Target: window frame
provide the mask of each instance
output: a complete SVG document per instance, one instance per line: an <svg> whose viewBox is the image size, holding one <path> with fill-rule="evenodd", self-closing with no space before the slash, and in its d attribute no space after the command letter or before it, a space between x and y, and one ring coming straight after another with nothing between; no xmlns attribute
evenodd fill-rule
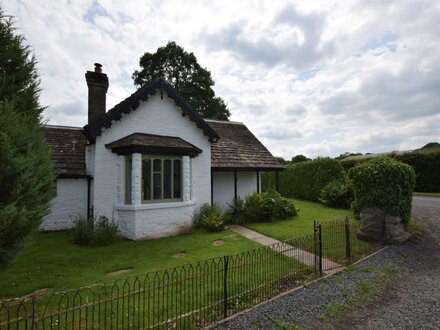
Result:
<svg viewBox="0 0 440 330"><path fill-rule="evenodd" d="M142 154L141 161L141 204L152 204L159 203L178 202L183 201L183 165L183 157L180 156L168 155ZM171 160L171 171L170 176L171 186L170 188L171 196L174 196L174 161L179 159L180 163L180 198L164 198L164 160ZM157 159L161 160L161 172L160 170L161 178L160 180L161 184L161 199L154 199L154 174L158 172L154 170L154 160ZM149 159L151 164L150 175L150 199L144 199L144 176L143 163L144 159Z"/></svg>

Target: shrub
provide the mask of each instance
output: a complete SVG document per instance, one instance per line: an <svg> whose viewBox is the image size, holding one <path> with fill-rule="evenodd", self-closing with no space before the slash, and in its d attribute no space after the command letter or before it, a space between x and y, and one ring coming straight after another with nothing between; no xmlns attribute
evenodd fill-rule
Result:
<svg viewBox="0 0 440 330"><path fill-rule="evenodd" d="M352 181L353 191L355 199L353 206L353 211L357 214L364 209L370 207L376 207L382 209L392 215L399 216L404 224L409 223L411 212L412 196L415 183L415 173L411 166L402 163L392 159L384 158L370 161L353 168L349 172L349 176Z"/></svg>
<svg viewBox="0 0 440 330"><path fill-rule="evenodd" d="M118 233L118 228L117 224L113 221L109 221L108 217L102 216L96 219L87 220L83 218L79 218L75 223L74 230L74 237L73 239L75 243L80 245L99 246L108 245L112 243L117 239Z"/></svg>
<svg viewBox="0 0 440 330"><path fill-rule="evenodd" d="M239 224L249 222L264 222L282 220L286 219L297 214L297 212L294 206L293 202L283 197L278 193L274 191L270 191L259 194L255 193L246 196L244 201L240 198L230 204L231 209L228 213L229 221Z"/></svg>
<svg viewBox="0 0 440 330"><path fill-rule="evenodd" d="M322 189L329 183L333 181L343 180L345 176L345 172L340 163L336 160L328 158L316 158L318 159L298 163L290 165L282 172L279 174L280 182L280 192L283 196L294 197L315 201L319 201L319 196Z"/></svg>
<svg viewBox="0 0 440 330"><path fill-rule="evenodd" d="M226 215L227 217L227 222L230 222L236 224L242 224L246 222L247 222L245 203L243 199L240 197L236 198L238 199L233 199L233 200L229 205L228 203L229 209L229 210Z"/></svg>
<svg viewBox="0 0 440 330"><path fill-rule="evenodd" d="M293 202L288 199L283 197L278 192L272 191L261 193L265 198L269 199L271 206L271 220L274 221L279 220L283 220L293 216L297 215L297 211L294 206Z"/></svg>
<svg viewBox="0 0 440 330"><path fill-rule="evenodd" d="M353 193L352 189L351 184L348 180L342 180L344 181L338 180L340 181L333 181L327 184L321 191L319 199L322 203L331 207L349 208L353 200Z"/></svg>
<svg viewBox="0 0 440 330"><path fill-rule="evenodd" d="M216 232L224 230L224 226L226 221L226 215L222 213L219 207L216 205L203 204L197 213L196 211L193 220L195 228L201 228L211 232Z"/></svg>
<svg viewBox="0 0 440 330"><path fill-rule="evenodd" d="M266 222L271 220L272 210L272 206L270 200L266 197L265 193L257 194L259 193L253 193L245 197L245 215L248 222Z"/></svg>

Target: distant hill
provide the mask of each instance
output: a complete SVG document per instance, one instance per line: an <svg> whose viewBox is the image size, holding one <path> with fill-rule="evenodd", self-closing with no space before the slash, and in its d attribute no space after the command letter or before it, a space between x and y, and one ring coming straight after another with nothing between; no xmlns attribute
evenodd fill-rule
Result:
<svg viewBox="0 0 440 330"><path fill-rule="evenodd" d="M394 154L401 154L417 152L430 152L440 150L440 143L436 142L431 142L418 149L409 150L401 151L395 151L383 153L367 153L364 155L360 154L352 154L347 157L340 157L344 155L340 155L339 157L336 157L336 159L345 160L349 160L367 158L373 158L381 156L386 156ZM345 155L349 153L344 154Z"/></svg>
<svg viewBox="0 0 440 330"><path fill-rule="evenodd" d="M414 150L416 151L431 151L440 150L440 143L436 142L431 142L427 144L419 149Z"/></svg>

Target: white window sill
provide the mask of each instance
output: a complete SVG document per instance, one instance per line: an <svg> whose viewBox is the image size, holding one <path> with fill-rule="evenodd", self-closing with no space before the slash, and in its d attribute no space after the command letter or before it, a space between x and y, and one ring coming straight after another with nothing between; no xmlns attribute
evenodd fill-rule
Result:
<svg viewBox="0 0 440 330"><path fill-rule="evenodd" d="M131 211L142 210L148 210L161 209L174 208L185 207L195 205L197 201L195 200L191 200L185 202L181 201L177 202L170 202L150 203L146 204L130 205L118 205L114 208L117 210Z"/></svg>

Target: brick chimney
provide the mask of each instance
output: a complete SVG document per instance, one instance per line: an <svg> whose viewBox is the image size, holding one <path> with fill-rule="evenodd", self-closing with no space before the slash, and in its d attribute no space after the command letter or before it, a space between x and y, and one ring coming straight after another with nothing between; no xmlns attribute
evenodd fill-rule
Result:
<svg viewBox="0 0 440 330"><path fill-rule="evenodd" d="M106 95L109 85L108 78L106 74L102 72L102 65L98 63L94 63L95 66L94 71L87 71L85 75L88 88L88 124L90 125L102 116L106 111Z"/></svg>

